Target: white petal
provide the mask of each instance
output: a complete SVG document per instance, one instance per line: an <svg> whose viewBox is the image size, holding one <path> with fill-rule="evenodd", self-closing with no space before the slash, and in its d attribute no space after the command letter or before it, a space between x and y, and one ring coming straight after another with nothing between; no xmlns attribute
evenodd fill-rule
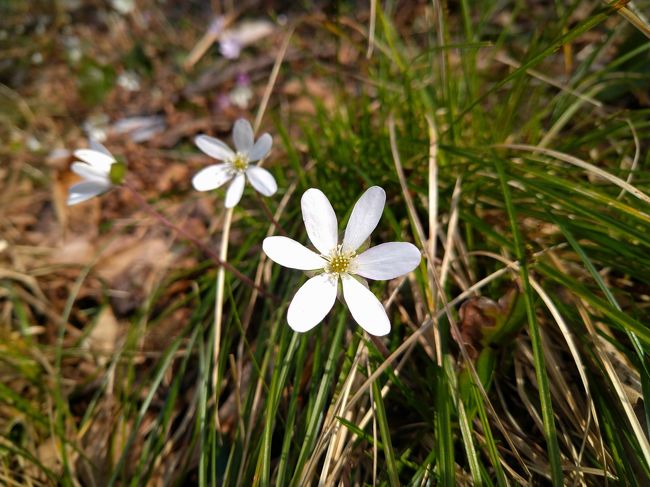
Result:
<svg viewBox="0 0 650 487"><path fill-rule="evenodd" d="M253 147L250 150L248 154L249 161L257 161L266 157L271 149L272 145L272 137L268 133L264 133L255 143Z"/></svg>
<svg viewBox="0 0 650 487"><path fill-rule="evenodd" d="M74 152L74 156L99 170L108 174L111 166L115 161L113 157L102 152L90 149L79 149Z"/></svg>
<svg viewBox="0 0 650 487"><path fill-rule="evenodd" d="M385 192L381 187L373 186L366 191L359 199L356 203L354 207L346 228L343 243L343 251L356 251L370 235L377 225L383 211L386 197Z"/></svg>
<svg viewBox="0 0 650 487"><path fill-rule="evenodd" d="M283 266L295 269L304 270L314 270L323 268L327 262L324 259L295 240L281 236L266 237L263 242L263 250L270 259Z"/></svg>
<svg viewBox="0 0 650 487"><path fill-rule="evenodd" d="M111 184L107 173L97 169L97 168L86 163L80 162L76 162L71 165L71 170L75 173L87 180L97 182L103 184Z"/></svg>
<svg viewBox="0 0 650 487"><path fill-rule="evenodd" d="M390 323L383 306L374 294L362 284L354 278L346 274L341 275L343 286L343 296L355 321L366 331L372 335L381 336L388 334L390 330Z"/></svg>
<svg viewBox="0 0 650 487"><path fill-rule="evenodd" d="M89 142L90 148L95 151L100 152L105 154L113 159L114 159L112 155L105 146L98 141L90 137Z"/></svg>
<svg viewBox="0 0 650 487"><path fill-rule="evenodd" d="M421 258L421 254L417 247L410 243L406 242L389 242L378 245L367 250L355 258L353 262L353 273L369 279L378 280L388 280L406 274L414 269L420 262Z"/></svg>
<svg viewBox="0 0 650 487"><path fill-rule="evenodd" d="M199 149L209 156L218 160L227 161L233 158L235 154L225 143L218 139L204 135L199 135L194 140Z"/></svg>
<svg viewBox="0 0 650 487"><path fill-rule="evenodd" d="M234 144L238 152L249 154L254 144L254 133L251 124L244 118L236 120L233 130L233 138Z"/></svg>
<svg viewBox="0 0 650 487"><path fill-rule="evenodd" d="M241 52L242 46L240 42L236 38L232 37L224 37L220 41L220 52L225 58L230 59L234 59L238 58Z"/></svg>
<svg viewBox="0 0 650 487"><path fill-rule="evenodd" d="M106 191L110 188L110 184L104 184L93 181L86 181L84 182L78 183L70 187L67 203L70 206L78 204Z"/></svg>
<svg viewBox="0 0 650 487"><path fill-rule="evenodd" d="M338 242L338 228L337 219L333 209L329 201L322 191L314 188L309 188L303 195L301 200L302 214L308 236L313 245L323 254L329 254L336 246Z"/></svg>
<svg viewBox="0 0 650 487"><path fill-rule="evenodd" d="M263 168L253 165L248 167L246 173L253 187L260 193L265 196L272 196L277 190L277 184L270 172Z"/></svg>
<svg viewBox="0 0 650 487"><path fill-rule="evenodd" d="M230 164L223 164L211 165L201 170L193 177L192 182L193 187L198 191L209 191L218 188L233 177L233 175L230 169Z"/></svg>
<svg viewBox="0 0 650 487"><path fill-rule="evenodd" d="M226 208L232 208L238 204L242 196L244 188L245 180L244 174L238 174L233 180L230 184L226 194L225 205Z"/></svg>
<svg viewBox="0 0 650 487"><path fill-rule="evenodd" d="M294 330L300 332L306 332L321 322L333 306L336 298L337 291L338 279L324 273L311 278L299 289L290 303L287 315L287 320L290 327Z"/></svg>

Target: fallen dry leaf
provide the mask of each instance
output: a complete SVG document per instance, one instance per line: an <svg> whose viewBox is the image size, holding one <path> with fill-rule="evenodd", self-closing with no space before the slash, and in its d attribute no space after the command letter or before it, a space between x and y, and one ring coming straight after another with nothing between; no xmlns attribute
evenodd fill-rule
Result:
<svg viewBox="0 0 650 487"><path fill-rule="evenodd" d="M110 306L104 306L100 312L92 329L87 337L86 344L90 350L98 352L97 361L101 366L108 361L108 357L115 349L117 341L120 335L120 326L114 315Z"/></svg>
<svg viewBox="0 0 650 487"><path fill-rule="evenodd" d="M130 274L147 268L151 270L163 270L171 262L172 256L167 243L161 238L154 238L142 239L131 237L124 237L107 248L105 252L106 257L99 261L95 270L101 277L110 282L114 282L126 273Z"/></svg>

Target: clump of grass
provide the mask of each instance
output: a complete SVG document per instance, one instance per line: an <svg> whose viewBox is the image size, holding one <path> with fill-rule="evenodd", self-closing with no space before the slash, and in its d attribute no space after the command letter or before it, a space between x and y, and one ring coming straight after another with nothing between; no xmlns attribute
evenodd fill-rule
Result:
<svg viewBox="0 0 650 487"><path fill-rule="evenodd" d="M145 485L156 480L167 485L336 485L340 483L396 485L622 484L639 485L650 480L648 349L650 189L645 152L650 130L645 92L649 79L640 62L647 54L648 23L632 11L594 2L580 8L547 7L531 12L486 1L449 11L440 4L411 6L403 13L374 5L372 21L355 19L340 11L337 24L313 17L296 26L293 43L305 58L285 64L280 77L292 78L299 66L308 95L312 79L324 80L330 98L314 100L308 114L272 99L270 113L287 155L276 171L283 194L268 206L284 232L304 242L298 196L311 185L321 188L341 216L369 184L384 186L389 200L376 239L413 241L424 251L421 267L406 278L370 286L385 301L394 328L386 339L372 340L353 325L347 310L340 305L312 332L297 335L286 326L286 307L303 278L268 262L261 253L260 240L277 230L253 203L236 212L233 228L244 228L228 260L279 298L266 300L234 278L226 279L219 363L213 363L215 272L207 266L168 274L133 318L124 344L99 372L82 415L70 410L74 396L57 373L76 354L58 341L43 362L60 366L54 370L39 369L40 352L4 353L5 367L51 404L46 415L34 396L24 399L9 386L0 387L2 406L21 418L2 432L2 476L15 482L38 478L69 485L79 481L105 485ZM149 331L182 307L192 309L163 353L142 364L141 342ZM46 468L28 438L52 436L62 464ZM19 295L11 294L13 327L30 327ZM170 300L166 290L190 279L192 288ZM338 50L340 63L316 56L321 46ZM90 447L104 431L100 452ZM43 376L59 379L55 384L38 384ZM315 32L319 45L304 41Z"/></svg>

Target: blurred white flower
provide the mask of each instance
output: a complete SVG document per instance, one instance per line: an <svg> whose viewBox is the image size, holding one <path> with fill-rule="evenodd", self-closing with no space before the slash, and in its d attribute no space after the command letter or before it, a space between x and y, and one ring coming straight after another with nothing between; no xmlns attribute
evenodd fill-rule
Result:
<svg viewBox="0 0 650 487"><path fill-rule="evenodd" d="M215 16L210 23L208 28L208 32L211 36L218 37L221 33L225 25L225 18L222 16Z"/></svg>
<svg viewBox="0 0 650 487"><path fill-rule="evenodd" d="M111 3L113 8L122 15L126 15L132 12L135 8L135 0L112 0Z"/></svg>
<svg viewBox="0 0 650 487"><path fill-rule="evenodd" d="M229 102L236 107L242 109L246 109L250 102L253 97L253 93L250 87L237 86L229 92L228 98Z"/></svg>
<svg viewBox="0 0 650 487"><path fill-rule="evenodd" d="M37 151L41 150L42 146L41 142L35 137L33 135L29 134L25 139L26 146L29 150L34 152Z"/></svg>
<svg viewBox="0 0 650 487"><path fill-rule="evenodd" d="M106 113L97 113L88 117L83 124L83 128L88 138L93 141L104 142L107 138L109 127L110 119Z"/></svg>
<svg viewBox="0 0 650 487"><path fill-rule="evenodd" d="M110 127L109 132L112 134L118 134L122 135L127 134L132 141L138 143L144 142L149 140L164 131L166 127L165 117L158 115L150 116L138 116L123 118L117 121Z"/></svg>
<svg viewBox="0 0 650 487"><path fill-rule="evenodd" d="M238 58L240 54L242 49L242 45L236 37L232 36L224 36L220 42L219 48L220 52L225 58L230 59L234 59Z"/></svg>
<svg viewBox="0 0 650 487"><path fill-rule="evenodd" d="M70 206L78 204L107 191L113 186L116 176L113 166L118 163L121 166L104 146L98 142L90 139L90 149L81 149L74 152L74 156L81 160L72 164L70 169L85 180L75 184L70 187L67 203Z"/></svg>
<svg viewBox="0 0 650 487"><path fill-rule="evenodd" d="M82 57L83 53L80 39L75 36L64 36L63 39L63 44L65 47L67 56L69 61L73 64L78 64Z"/></svg>
<svg viewBox="0 0 650 487"><path fill-rule="evenodd" d="M120 74L117 79L117 84L122 88L127 91L139 91L141 87L140 82L140 78L136 72L128 70Z"/></svg>
<svg viewBox="0 0 650 487"><path fill-rule="evenodd" d="M232 208L239 202L243 193L246 177L255 189L264 196L272 196L277 190L276 181L269 171L251 163L262 159L268 155L272 145L272 137L267 133L263 134L256 142L251 124L246 119L240 119L235 122L233 133L233 138L236 151L232 150L227 144L215 138L204 135L197 136L195 142L201 151L224 163L209 166L201 170L193 177L192 182L194 188L199 191L207 191L215 189L230 181L229 187L226 193L225 207Z"/></svg>
<svg viewBox="0 0 650 487"><path fill-rule="evenodd" d="M219 38L219 49L221 54L226 58L231 59L235 59L239 57L243 48L273 33L274 29L274 25L270 22L266 20L251 20L241 22L236 26L222 31L224 24L219 24L219 29L212 30Z"/></svg>
<svg viewBox="0 0 650 487"><path fill-rule="evenodd" d="M228 96L230 102L235 106L242 109L246 108L253 97L253 92L251 88L251 81L249 76L244 73L240 73L236 78L236 85L230 92Z"/></svg>
<svg viewBox="0 0 650 487"><path fill-rule="evenodd" d="M360 248L378 224L385 204L385 192L381 187L375 186L368 189L355 204L346 228L342 244L338 244L338 225L336 216L328 199L320 190L312 188L305 192L301 201L303 218L309 239L319 253L314 252L293 239L280 236L268 237L263 242L263 249L269 258L283 266L296 269L321 272L311 278L298 290L289 306L287 320L291 328L299 332L305 332L317 325L327 314L333 306L337 295L339 277L342 282L343 297L355 321L368 333L378 336L386 335L390 330L390 322L382 304L368 288L365 278L375 280L385 280L392 279L410 272L419 264L421 257L420 251L412 244L404 242L394 242L384 243L358 253Z"/></svg>

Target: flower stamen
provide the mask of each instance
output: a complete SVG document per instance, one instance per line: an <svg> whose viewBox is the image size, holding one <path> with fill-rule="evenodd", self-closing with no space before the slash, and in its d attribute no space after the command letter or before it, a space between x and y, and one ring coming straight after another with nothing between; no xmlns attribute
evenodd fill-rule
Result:
<svg viewBox="0 0 650 487"><path fill-rule="evenodd" d="M342 252L342 245L338 245L328 256L324 256L328 262L325 267L326 273L337 274L342 274L350 271L351 263L356 254L349 252Z"/></svg>
<svg viewBox="0 0 650 487"><path fill-rule="evenodd" d="M249 157L239 152L237 152L231 161L231 165L234 172L239 173L246 171L249 165Z"/></svg>

